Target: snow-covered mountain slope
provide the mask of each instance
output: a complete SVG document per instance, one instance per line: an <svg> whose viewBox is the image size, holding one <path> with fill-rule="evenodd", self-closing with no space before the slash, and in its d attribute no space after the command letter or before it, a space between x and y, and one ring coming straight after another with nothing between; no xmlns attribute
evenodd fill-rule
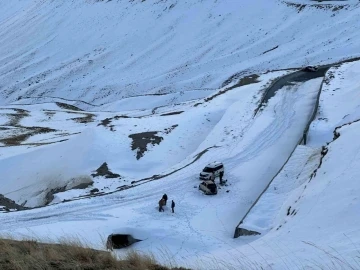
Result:
<svg viewBox="0 0 360 270"><path fill-rule="evenodd" d="M207 149L220 148L196 166L192 174L195 179L204 164L220 152L231 150L231 156L235 156L242 148L234 149L234 143L239 144L239 139L243 140L244 134L253 122L254 111L258 106L263 92L271 80L287 72L276 72L260 76L250 84L228 91L222 89L202 103L201 100L187 102L174 106L163 106L157 109L133 110L129 114L97 112L88 113L80 111L62 110L59 106L65 107L64 103L21 106L25 113L21 111L17 126L10 128L5 123L2 142L5 149L1 158L1 168L8 177L2 186L2 193L20 204L26 203L30 207L44 205L44 198L50 190L65 185L74 178L94 172L105 161L112 171L120 175L121 179L112 179L110 183L100 184L102 188L113 190L124 185L129 185L133 182L159 174L166 174L184 166L193 160L195 156ZM262 141L262 148L270 147L276 138L289 129L297 108L292 103L293 112L286 119L287 109L286 99L295 100L299 95L304 96L298 108L309 113L308 106L312 106L320 83L316 83L310 92L303 87L296 92L297 86L279 101L279 119L265 118L268 124L262 121L256 121L253 134L240 144L245 145L254 140L253 136L261 131L269 134L264 135L258 134ZM290 133L297 140L307 119L306 115L301 115L298 121L299 126ZM134 98L136 106L147 106L157 98L154 96ZM240 156L242 160L246 161L257 155L262 149L250 148ZM39 134L28 132L31 136L23 138L15 133L27 129L31 130L35 128L47 131ZM5 108L4 116L13 119L16 108ZM238 164L233 160L226 166L230 169ZM14 167L22 167L16 172L12 172ZM266 128L271 122L277 125ZM82 124L79 119L89 119ZM107 181L103 178L99 183ZM265 142L266 137L269 141Z"/></svg>
<svg viewBox="0 0 360 270"><path fill-rule="evenodd" d="M357 180L360 176L359 165L360 142L357 138L360 130L360 85L358 79L360 75L360 62L355 62L332 68L328 71L320 98L319 109L316 119L312 123L308 136L310 141L307 146L299 146L280 174L275 179L267 191L244 222L242 227L262 233L261 236L251 237L252 245L263 258L242 249L246 257L270 262L273 255L282 258L280 264L285 268L295 268L313 264L336 269L358 269L358 263L357 257L360 237L357 227L358 219L355 214L359 208L359 185ZM308 260L305 265L301 260Z"/></svg>
<svg viewBox="0 0 360 270"><path fill-rule="evenodd" d="M314 1L303 1L305 5L279 0L234 1L230 0L222 1L98 1L94 0L66 1L15 0L1 1L0 12L0 78L1 102L5 104L10 102L31 103L38 97L58 97L89 102L98 105L126 97L148 93L166 93L203 90L203 96L207 95L206 91L218 88L231 76L237 73L259 73L269 70L303 66L310 64L330 63L352 56L359 56L358 47L360 28L358 22L360 18L358 1L335 2L330 5L313 5Z"/></svg>
<svg viewBox="0 0 360 270"><path fill-rule="evenodd" d="M283 269L304 268L356 259L360 235L357 230L359 146L356 140L359 133L359 62L332 64L345 59L359 57L360 1L310 1L305 0L203 1L106 1L90 0L68 1L12 0L0 2L0 169L2 173L0 194L26 207L44 206L36 209L0 214L0 236L36 237L46 241L58 241L64 234L80 236L95 248L104 249L103 241L110 233L130 233L142 240L133 247L142 252L151 252L163 263L176 263L198 269L239 269L244 268ZM216 196L206 196L198 190L200 172L206 164L215 161L224 162L228 186L220 186ZM272 184L248 215L243 225L262 234L233 239L235 227L274 177ZM298 68L309 64L329 64L333 66L326 74L296 72ZM316 117L309 129L306 146L298 145L317 105L317 99L320 88L321 93ZM158 201L165 192L170 199L163 214L158 211ZM170 213L169 203L173 198L176 203L175 214ZM339 254L328 252L331 247Z"/></svg>
<svg viewBox="0 0 360 270"><path fill-rule="evenodd" d="M65 231L87 239L94 247L103 248L103 239L108 234L116 232L124 233L131 232L135 237L146 240L136 244L136 248L142 251L155 253L163 263L170 259L162 256L160 250L165 250L171 256L171 260L194 265L208 256L235 246L242 247L242 241L235 242L232 238L234 227L266 185L282 166L300 139L313 110L322 79L314 79L304 83L294 83L281 88L255 116L264 86L285 72L263 74L255 82L224 92L225 88L207 101L198 100L199 105L190 107L188 103L181 105L181 114L169 115L153 114L137 121L138 128L132 126L132 119L125 118L111 119L113 127L94 126L90 128L95 136L91 136L85 131L66 142L49 146L43 146L26 154L17 155L2 160L2 171L12 167L23 160L34 160L28 170L44 173L49 169L50 164L58 163L71 168L77 168L81 174L94 169L105 160L114 172L120 174L124 178L113 181L107 188L114 191L124 179L129 188L104 196L91 198L90 204L87 199L53 205L29 211L13 213L2 220L2 232L12 231L13 236L29 235L55 241ZM149 131L149 124L153 127L166 124L165 116L179 125L168 135L178 132L189 136L186 143L189 154L181 151L181 135L171 139L164 136L164 141L154 146L136 162L136 153L130 151L130 140L123 146L121 137L133 128ZM213 197L203 195L197 188L199 183L198 174L207 163L215 160L221 160L225 164L228 186L220 187L217 195ZM26 195L32 194L29 206L40 201L45 182L33 176L34 186L41 191L27 187L6 193L21 202ZM165 214L157 211L157 203L163 192L176 201L176 214L170 214L167 206ZM89 189L80 192L75 190L55 194L55 202L81 195L89 194ZM143 176L142 165L147 165L147 173L151 176L153 170L164 176L156 181L157 177L141 180ZM156 160L163 166L166 157L169 163L173 151L177 151L174 158L180 159L176 164L169 167L157 167ZM199 129L207 135L191 149L190 144L200 138L196 133ZM19 186L24 184L16 178L25 179L21 171L12 176L7 172ZM105 189L104 178L99 178L94 185ZM196 116L203 116L205 127L196 123ZM180 121L192 120L183 126ZM126 162L134 164L131 168L127 168ZM106 150L98 147L103 143ZM209 269L208 264L203 264L204 268ZM15 188L9 184L6 188ZM35 161L43 159L44 163ZM26 168L25 161L21 163Z"/></svg>

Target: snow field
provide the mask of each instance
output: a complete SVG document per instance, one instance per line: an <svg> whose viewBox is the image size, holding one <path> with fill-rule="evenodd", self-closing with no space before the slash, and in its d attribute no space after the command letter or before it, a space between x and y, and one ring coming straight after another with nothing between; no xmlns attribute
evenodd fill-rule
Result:
<svg viewBox="0 0 360 270"><path fill-rule="evenodd" d="M198 269L246 268L281 269L301 269L320 265L329 268L351 266L356 270L359 239L358 221L359 133L359 61L330 68L325 78L317 116L310 127L307 146L296 147L313 110L321 79L314 79L302 84L292 84L283 88L254 116L265 89L274 79L289 72L275 70L330 63L358 56L360 10L358 1L332 1L331 5L305 0L279 1L175 1L145 2L81 0L77 1L5 0L0 3L0 110L1 139L20 134L23 128L44 127L57 129L53 132L34 134L12 147L0 142L0 169L6 177L2 178L0 193L27 206L41 206L49 189L68 184L75 177L90 174L104 162L108 163L110 170L121 175L119 179L95 178L93 186L80 190L70 190L56 194L52 206L0 215L0 236L35 237L43 241L58 241L63 235L84 238L93 247L103 249L106 236L112 233L130 233L143 240L133 246L137 251L154 254L161 263L173 262ZM217 196L206 196L198 191L198 174L206 164L215 160L224 162L229 186L221 187ZM292 153L292 157L250 214L244 225L261 232L261 236L233 238L234 228L267 184L276 174ZM147 144L147 150L139 160L131 147L131 134L156 131L163 139L159 144ZM258 82L232 89L209 100L214 95L235 84L238 79L251 74L261 74ZM157 202L165 192L176 202L175 215L166 206L165 213L158 213ZM112 194L78 200L79 196L87 196L94 187ZM9 124L14 108L28 110L16 123ZM59 107L54 101L77 106L85 112L77 112ZM327 144L328 149L319 168L321 147ZM90 121L81 123L73 118L90 117ZM134 187L114 193L123 185ZM148 178L154 175L163 175L159 180ZM340 136L333 141L335 127ZM121 250L114 253L120 255L127 251ZM74 201L61 204L64 199Z"/></svg>
<svg viewBox="0 0 360 270"><path fill-rule="evenodd" d="M9 220L2 226L5 231L11 229L14 236L37 235L41 238L56 240L57 233L50 237L47 232L52 231L56 232L73 224L71 233L83 237L90 234L95 236L90 241L97 247L102 248L101 237L116 231L122 231L122 228L136 228L146 240L138 243L133 247L142 252L156 253L160 260L164 262L169 259L161 256L160 250L166 251L174 261L181 259L195 264L198 259L223 249L231 249L239 245L232 237L234 229L242 214L246 212L253 200L282 165L299 139L311 114L311 108L315 102L321 79L312 80L306 83L284 88L277 93L257 116L253 118L254 111L260 99L254 100L254 95L274 77L267 75L268 81L260 78L260 82L234 89L179 115L167 116L163 119L186 120L184 115L189 114L189 119L194 119L194 111L207 113L212 127L201 144L174 166L164 169L165 173L190 163L194 160L196 154L208 147L216 145L201 156L199 160L163 179L148 182L133 188L102 197L91 198L91 207L86 199L47 207L52 210L50 215L39 209L26 212L20 216L21 226L14 228L13 221ZM90 135L84 132L76 137L87 151L82 154L83 169L90 164L100 164L101 157L105 153L111 170L121 174L120 167L116 161L125 159L120 156L114 140L108 136L92 139L102 133L107 134L108 128L90 129ZM220 188L217 196L206 196L198 191L198 174L207 163L215 159L225 162L225 175L230 185ZM157 204L163 193L168 193L169 200L174 199L177 205L173 216L167 206L165 213L158 213ZM161 143L140 159L138 176L141 176L141 161L150 168L154 165L154 157L150 155L158 151L166 154L166 149L161 147ZM94 142L110 143L104 152L93 146L89 150L88 145ZM219 137L220 130L231 131L243 136L231 136ZM192 121L192 125L185 126L192 134L196 134L198 126L196 121ZM148 125L155 126L150 116L143 127L137 127L136 131L142 131ZM119 130L121 118L118 123L114 121L115 130ZM66 196L75 196L74 191L68 191ZM79 158L72 154L74 159L68 161L73 163ZM234 119L237 112L244 117ZM164 125L166 121L157 121L158 125ZM73 148L74 144L72 139L68 146ZM90 226L86 225L90 220L94 220ZM269 164L266 166L256 166L256 164ZM77 169L81 167L78 161L76 162ZM64 198L60 193L57 200ZM210 117L213 112L217 117ZM157 115L153 118L165 117ZM156 155L159 160L162 155ZM18 218L14 215L13 220Z"/></svg>
<svg viewBox="0 0 360 270"><path fill-rule="evenodd" d="M359 24L358 3L347 1L344 9L321 9L308 5L300 11L297 7L282 1L271 2L263 0L236 2L229 0L214 3L201 1L189 2L168 1L155 3L119 1L101 2L80 0L57 3L45 1L16 0L2 3L0 18L0 38L4 41L0 46L3 55L0 61L0 77L2 85L1 103L37 102L38 98L56 97L84 101L97 105L109 103L128 97L147 94L190 92L195 95L194 91L217 89L234 73L257 74L272 70L299 67L311 64L329 63L353 56L358 56ZM95 106L87 105L86 110Z"/></svg>
<svg viewBox="0 0 360 270"><path fill-rule="evenodd" d="M359 132L360 122L353 122L358 115L359 99L354 99L358 94L357 82L353 80L358 69L359 61L342 65L336 68L331 68L326 75L320 98L320 104L318 114L311 126L308 137L310 138L308 146L299 145L288 162L250 213L241 227L261 232L261 236L240 237L245 244L250 244L258 254L252 253L243 247L239 250L249 259L276 266L277 269L299 267L311 267L315 265L347 269L356 268L358 264L355 258L358 251L359 238L358 234L356 213L358 208L358 186L356 180L359 174L358 166L360 145L355 137ZM335 140L333 132L340 125L345 125L337 130L340 136ZM322 146L326 146L327 150L326 156L322 157Z"/></svg>

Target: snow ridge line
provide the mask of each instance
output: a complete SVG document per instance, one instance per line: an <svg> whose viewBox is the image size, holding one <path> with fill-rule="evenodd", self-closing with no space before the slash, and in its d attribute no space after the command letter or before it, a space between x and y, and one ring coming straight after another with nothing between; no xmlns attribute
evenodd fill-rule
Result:
<svg viewBox="0 0 360 270"><path fill-rule="evenodd" d="M263 195L266 192L273 181L279 174L283 169L290 159L299 144L300 145L304 140L304 144L306 144L306 138L310 125L314 119L317 113L318 106L320 97L322 90L323 84L325 79L325 75L319 89L317 97L317 98L312 115L308 122L304 131L304 135L303 137L299 139L298 143L294 146L294 148L289 156L282 166L275 175L269 182L265 188L260 194L243 217L235 228L234 237L234 238L238 238L241 234L241 230L243 230L240 226L257 203ZM289 75L285 75L275 80L277 81L284 77L288 76ZM251 232L249 233L254 233L256 234L258 232Z"/></svg>
<svg viewBox="0 0 360 270"><path fill-rule="evenodd" d="M303 142L304 145L306 145L307 137L309 129L311 124L315 118L318 112L319 102L323 86L323 85L325 81L326 74L330 68L330 66L325 73L324 77L321 83L319 92L318 93L316 101L314 108L313 113L304 131L303 136L303 140L299 143Z"/></svg>
<svg viewBox="0 0 360 270"><path fill-rule="evenodd" d="M350 125L354 123L360 122L360 118L356 120L352 121L336 127L333 132L334 136L332 141L326 143L326 147L325 145L322 146L321 155L320 161L318 166L313 172L310 176L310 178L308 182L310 183L313 178L316 177L316 172L317 174L318 169L320 169L322 165L323 159L326 155L328 152L328 146L340 137L340 132L338 132L338 129L340 129L346 126Z"/></svg>

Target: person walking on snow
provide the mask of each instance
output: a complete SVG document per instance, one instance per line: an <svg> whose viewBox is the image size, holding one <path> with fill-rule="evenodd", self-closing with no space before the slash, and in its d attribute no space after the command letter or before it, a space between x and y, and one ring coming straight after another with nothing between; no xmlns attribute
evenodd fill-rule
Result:
<svg viewBox="0 0 360 270"><path fill-rule="evenodd" d="M159 212L164 212L163 206L165 201L166 200L162 199L159 201Z"/></svg>
<svg viewBox="0 0 360 270"><path fill-rule="evenodd" d="M175 203L172 199L171 207L172 211L172 213L174 213Z"/></svg>
<svg viewBox="0 0 360 270"><path fill-rule="evenodd" d="M165 205L167 204L167 200L168 200L167 194L164 194L162 198L163 198L165 202L164 206Z"/></svg>

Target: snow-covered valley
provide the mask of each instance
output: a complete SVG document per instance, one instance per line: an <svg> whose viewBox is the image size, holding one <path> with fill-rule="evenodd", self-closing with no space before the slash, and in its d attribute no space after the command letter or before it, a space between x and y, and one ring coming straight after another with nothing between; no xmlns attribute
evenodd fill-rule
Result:
<svg viewBox="0 0 360 270"><path fill-rule="evenodd" d="M49 242L72 236L83 238L94 248L105 249L104 239L111 233L130 234L142 241L131 246L138 251L153 254L161 263L182 265L196 269L305 269L318 266L335 269L357 269L360 238L358 212L359 208L360 144L358 140L360 124L360 5L359 1L210 1L78 1L5 0L0 3L0 167L2 173L0 193L8 199L0 196L0 236L20 238L34 237ZM215 161L224 162L227 186L218 185L218 195L206 196L199 189L199 174L205 165ZM158 202L165 193L176 202L175 213L171 213L169 202L162 213L158 211ZM242 219L240 227L260 234L234 238L234 230ZM300 71L306 65L320 66L319 72ZM113 251L117 256L125 253L129 248Z"/></svg>

